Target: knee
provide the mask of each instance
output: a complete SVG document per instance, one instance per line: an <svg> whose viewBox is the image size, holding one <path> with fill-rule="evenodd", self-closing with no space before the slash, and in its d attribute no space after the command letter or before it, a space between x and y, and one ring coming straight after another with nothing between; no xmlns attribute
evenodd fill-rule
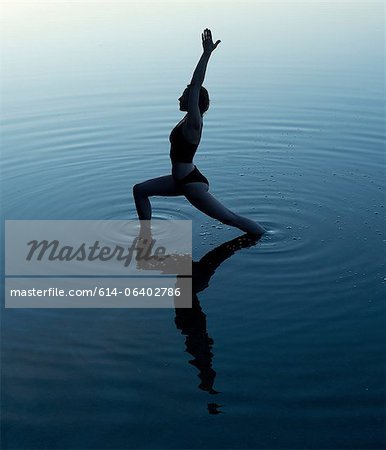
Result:
<svg viewBox="0 0 386 450"><path fill-rule="evenodd" d="M144 190L142 184L143 183L137 183L139 184L135 184L132 189L133 196L138 198L139 197L144 195Z"/></svg>

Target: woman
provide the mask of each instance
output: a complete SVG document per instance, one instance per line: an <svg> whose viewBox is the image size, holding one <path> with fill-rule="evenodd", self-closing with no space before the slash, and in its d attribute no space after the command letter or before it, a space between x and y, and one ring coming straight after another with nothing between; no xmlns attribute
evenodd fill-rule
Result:
<svg viewBox="0 0 386 450"><path fill-rule="evenodd" d="M234 226L245 232L259 236L265 232L264 228L256 222L238 215L228 209L209 193L209 182L193 163L193 158L200 141L203 124L203 115L209 107L209 98L207 90L202 86L204 80L207 64L212 53L221 41L213 42L210 29L205 29L202 35L203 53L193 74L192 80L179 99L180 105L180 110L187 113L172 131L169 138L171 143L170 156L172 164L172 175L163 176L137 184L132 188L139 220L151 220L151 205L148 197L155 196L175 196L184 195L191 204L207 215L227 225Z"/></svg>

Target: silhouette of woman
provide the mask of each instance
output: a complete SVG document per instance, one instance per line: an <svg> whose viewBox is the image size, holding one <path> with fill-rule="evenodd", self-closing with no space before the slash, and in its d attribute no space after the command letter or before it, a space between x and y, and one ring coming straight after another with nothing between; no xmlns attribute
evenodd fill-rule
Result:
<svg viewBox="0 0 386 450"><path fill-rule="evenodd" d="M151 205L148 197L155 196L177 196L184 195L189 202L199 210L211 217L227 225L236 227L245 232L256 235L262 235L265 231L261 225L250 219L241 216L231 211L209 193L209 182L193 163L193 159L201 138L203 123L203 115L209 107L209 98L207 90L202 86L204 80L207 64L212 53L221 41L213 42L210 29L205 29L202 35L203 52L195 69L191 81L179 99L180 105L180 110L187 113L171 132L169 140L171 144L170 155L172 166L172 174L148 180L134 185L133 194L138 215L140 220L151 220Z"/></svg>

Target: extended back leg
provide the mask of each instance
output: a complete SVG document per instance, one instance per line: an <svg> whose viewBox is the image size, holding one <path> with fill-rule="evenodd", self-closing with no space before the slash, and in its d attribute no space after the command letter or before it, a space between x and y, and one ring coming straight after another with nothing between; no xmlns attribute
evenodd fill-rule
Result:
<svg viewBox="0 0 386 450"><path fill-rule="evenodd" d="M227 225L236 227L245 232L257 235L262 235L266 230L259 224L250 219L241 216L231 211L220 202L209 192L208 187L205 183L193 182L185 185L184 189L184 193L188 201L199 210L209 216Z"/></svg>

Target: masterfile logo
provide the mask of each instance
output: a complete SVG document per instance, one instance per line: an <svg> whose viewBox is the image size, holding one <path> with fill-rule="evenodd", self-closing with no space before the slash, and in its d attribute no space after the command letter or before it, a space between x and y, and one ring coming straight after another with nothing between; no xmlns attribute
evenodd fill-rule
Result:
<svg viewBox="0 0 386 450"><path fill-rule="evenodd" d="M156 267L158 262L162 273L161 262L165 265L167 260L178 259L178 266L173 267L179 275L191 275L191 256L192 242L191 221L166 220L148 221L6 221L6 275L94 275L147 275L154 275L154 267L147 269L145 262Z"/></svg>

